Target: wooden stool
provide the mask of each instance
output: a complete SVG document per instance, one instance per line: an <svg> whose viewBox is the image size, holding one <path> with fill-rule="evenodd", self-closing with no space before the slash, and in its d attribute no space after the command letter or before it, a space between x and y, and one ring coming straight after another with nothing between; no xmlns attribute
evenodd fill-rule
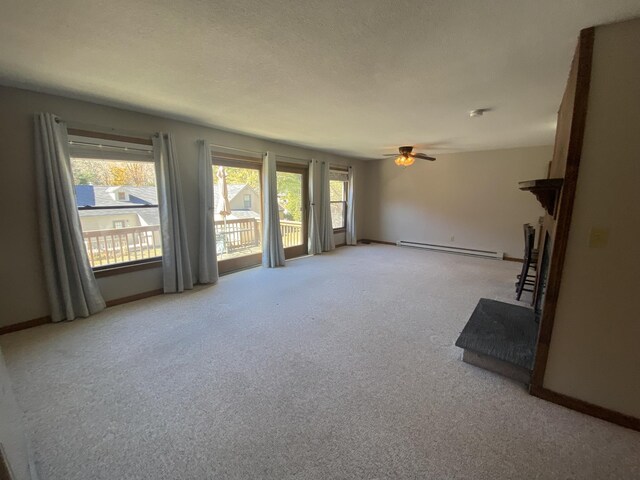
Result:
<svg viewBox="0 0 640 480"><path fill-rule="evenodd" d="M535 228L529 224L524 224L523 226L525 243L524 258L521 273L518 275L516 285L516 299L520 300L523 291L533 292L533 287L535 286L536 276L537 250L534 250L533 246L535 239ZM533 269L533 273L529 273L529 269Z"/></svg>

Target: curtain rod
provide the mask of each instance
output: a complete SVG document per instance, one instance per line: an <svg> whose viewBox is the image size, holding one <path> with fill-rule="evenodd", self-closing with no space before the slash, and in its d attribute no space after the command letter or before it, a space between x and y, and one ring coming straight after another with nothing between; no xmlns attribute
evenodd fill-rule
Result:
<svg viewBox="0 0 640 480"><path fill-rule="evenodd" d="M144 132L121 129L86 123L71 121L66 123L68 129L84 130L91 131L95 133L115 134L116 135L145 139L149 139L157 132ZM58 117L55 119L58 123L62 120Z"/></svg>
<svg viewBox="0 0 640 480"><path fill-rule="evenodd" d="M265 152L260 152L251 150L243 149L232 147L221 145L210 143L209 146L212 147L224 148L225 149L241 152L255 154L263 156Z"/></svg>
<svg viewBox="0 0 640 480"><path fill-rule="evenodd" d="M348 169L352 168L352 166L351 165L337 164L329 162L328 161L330 168L334 168L335 170L348 171Z"/></svg>
<svg viewBox="0 0 640 480"><path fill-rule="evenodd" d="M279 157L292 160L295 160L307 163L312 161L314 159L306 159L285 155L277 154L276 152L276 157Z"/></svg>

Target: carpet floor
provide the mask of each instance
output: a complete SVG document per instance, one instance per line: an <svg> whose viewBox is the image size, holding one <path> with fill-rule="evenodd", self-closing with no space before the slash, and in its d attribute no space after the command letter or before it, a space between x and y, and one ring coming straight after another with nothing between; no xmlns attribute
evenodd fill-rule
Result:
<svg viewBox="0 0 640 480"><path fill-rule="evenodd" d="M640 478L640 434L529 396L522 385L461 362L461 350L453 345L481 296L511 302L519 264L380 245L341 248L329 254L294 260L281 269L253 269L223 277L217 285L177 295L160 296L109 309L89 319L35 328L0 337L1 344L19 403L26 412L27 426L43 480L154 479L631 479Z"/></svg>

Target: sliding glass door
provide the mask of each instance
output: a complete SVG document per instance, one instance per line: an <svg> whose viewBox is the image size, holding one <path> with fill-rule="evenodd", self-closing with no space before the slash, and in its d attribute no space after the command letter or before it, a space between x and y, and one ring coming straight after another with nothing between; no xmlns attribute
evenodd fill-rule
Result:
<svg viewBox="0 0 640 480"><path fill-rule="evenodd" d="M308 203L308 169L297 165L277 163L277 189L281 232L285 253L285 258L289 259L307 254L307 214L306 207Z"/></svg>
<svg viewBox="0 0 640 480"><path fill-rule="evenodd" d="M219 158L214 157L212 163L212 171L214 186L214 212L217 258L220 273L225 273L261 264L262 254L262 209L261 164L254 161L244 161L240 159Z"/></svg>
<svg viewBox="0 0 640 480"><path fill-rule="evenodd" d="M217 255L219 272L226 273L261 264L262 258L262 164L260 159L252 159L230 154L218 155L214 152L212 156L212 171L214 187L214 213ZM280 225L285 254L287 259L307 254L307 214L306 207L308 203L308 169L304 166L277 162L277 191Z"/></svg>

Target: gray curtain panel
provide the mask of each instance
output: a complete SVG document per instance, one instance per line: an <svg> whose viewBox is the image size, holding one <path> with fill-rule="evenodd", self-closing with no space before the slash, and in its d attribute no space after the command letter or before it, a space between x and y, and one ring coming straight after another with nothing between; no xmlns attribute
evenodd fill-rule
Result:
<svg viewBox="0 0 640 480"><path fill-rule="evenodd" d="M319 231L322 251L330 251L335 249L335 245L332 222L330 198L330 181L329 162L321 162L320 169L320 208Z"/></svg>
<svg viewBox="0 0 640 480"><path fill-rule="evenodd" d="M199 189L200 225L198 279L199 283L205 284L216 283L219 277L216 254L216 250L214 216L214 194L212 164L210 149L208 143L203 140L199 140L198 143L199 152L198 157Z"/></svg>
<svg viewBox="0 0 640 480"><path fill-rule="evenodd" d="M37 205L39 217L40 242L41 246L52 321L70 320L80 317L86 317L105 309L105 303L100 292L91 267L85 247L77 207L70 163L68 138L66 125L53 115L48 113L38 113L35 117L35 153L37 188Z"/></svg>
<svg viewBox="0 0 640 480"><path fill-rule="evenodd" d="M309 254L314 255L322 252L318 222L318 209L319 205L316 202L315 190L319 188L318 182L319 178L319 164L317 160L311 160L309 164L309 185L308 189L309 195L308 238L308 248Z"/></svg>
<svg viewBox="0 0 640 480"><path fill-rule="evenodd" d="M285 259L284 250L280 227L279 216L279 209L277 199L276 155L272 152L267 152L264 157L263 167L262 171L263 177L263 245L262 262L263 266L271 268L285 265Z"/></svg>
<svg viewBox="0 0 640 480"><path fill-rule="evenodd" d="M153 136L153 146L158 189L158 198L162 239L163 284L165 293L174 293L193 288L193 281L188 248L186 223L180 178L174 143L172 135L159 132Z"/></svg>
<svg viewBox="0 0 640 480"><path fill-rule="evenodd" d="M355 168L351 165L348 169L349 173L349 183L347 199L346 237L346 245L357 245L355 214Z"/></svg>

